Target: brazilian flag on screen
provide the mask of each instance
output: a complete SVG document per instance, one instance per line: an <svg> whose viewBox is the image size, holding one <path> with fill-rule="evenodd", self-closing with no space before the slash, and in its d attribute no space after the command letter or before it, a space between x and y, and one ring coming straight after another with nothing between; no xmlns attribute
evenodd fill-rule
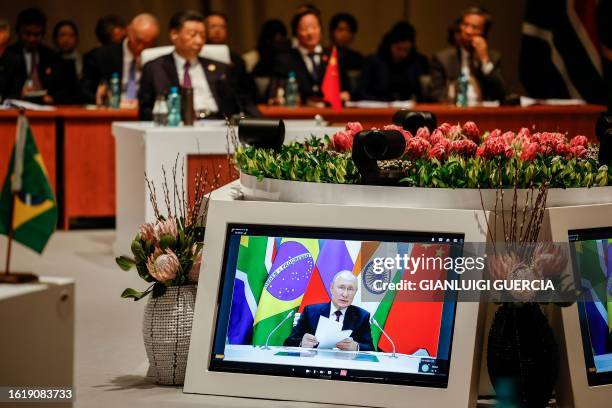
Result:
<svg viewBox="0 0 612 408"><path fill-rule="evenodd" d="M57 223L58 211L45 167L41 156L36 146L31 129L25 116L20 115L17 124L17 136L9 164L7 174L0 196L0 233L8 235L12 227L13 239L41 254ZM11 221L11 206L13 210L13 216Z"/></svg>

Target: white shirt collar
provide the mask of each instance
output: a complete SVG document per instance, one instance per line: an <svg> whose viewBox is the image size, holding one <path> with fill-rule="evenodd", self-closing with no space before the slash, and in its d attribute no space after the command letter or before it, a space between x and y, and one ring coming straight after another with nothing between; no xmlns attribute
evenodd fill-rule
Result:
<svg viewBox="0 0 612 408"><path fill-rule="evenodd" d="M333 302L330 302L330 316L334 316L336 311L340 311L342 314L343 315L346 313L347 307L339 309L336 306Z"/></svg>
<svg viewBox="0 0 612 408"><path fill-rule="evenodd" d="M302 56L307 57L311 52L312 51L310 51L303 47L298 43L296 47L298 49ZM323 47L319 44L313 49L314 54L322 54L323 52Z"/></svg>
<svg viewBox="0 0 612 408"><path fill-rule="evenodd" d="M126 37L123 41L122 45L124 57L124 60L127 56L130 60L133 59L134 59L134 57L131 51L128 46L128 40Z"/></svg>
<svg viewBox="0 0 612 408"><path fill-rule="evenodd" d="M177 67L177 68L184 69L184 65L186 61L186 59L181 56L175 51L173 51L173 55L175 63ZM193 67L199 64L198 58L194 58L196 59L190 61L190 66Z"/></svg>

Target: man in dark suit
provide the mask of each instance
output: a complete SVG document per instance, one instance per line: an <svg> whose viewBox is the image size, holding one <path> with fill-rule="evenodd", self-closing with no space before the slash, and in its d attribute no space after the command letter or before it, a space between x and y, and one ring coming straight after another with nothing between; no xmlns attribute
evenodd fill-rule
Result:
<svg viewBox="0 0 612 408"><path fill-rule="evenodd" d="M370 314L366 311L351 304L357 290L358 279L349 271L340 271L333 279L330 288L332 298L330 303L326 303L306 306L300 316L298 322L284 343L285 346L290 346L310 348L316 348L319 344L315 336L316 331L320 317L328 318L338 323L342 330L352 330L352 335L336 344L339 349L347 351L374 351L370 325Z"/></svg>
<svg viewBox="0 0 612 408"><path fill-rule="evenodd" d="M170 20L170 37L175 47L174 52L155 59L144 66L139 95L139 115L142 120L151 120L153 107L157 96L167 94L171 87L193 88L194 94L194 109L199 112L203 112L208 116L221 117L241 112L243 107L231 86L230 75L230 69L228 65L198 56L206 40L204 18L200 13L193 11L185 11L175 14Z"/></svg>
<svg viewBox="0 0 612 408"><path fill-rule="evenodd" d="M321 86L332 50L324 49L321 45L321 24L319 14L311 9L306 9L294 16L291 23L292 32L296 40L295 47L290 49L287 53L279 54L274 77L286 81L289 73L294 71L303 105L312 102L320 102L322 98ZM343 60L339 52L339 61L338 61L340 76L341 96L342 100L350 100L350 82L347 74L342 64Z"/></svg>
<svg viewBox="0 0 612 408"><path fill-rule="evenodd" d="M56 103L60 99L61 87L61 78L59 58L52 50L42 44L46 26L46 16L39 10L35 8L29 8L19 13L16 26L17 42L11 46L5 51L13 55L16 65L16 75L13 79L19 88L22 97L30 99L35 102L50 104Z"/></svg>
<svg viewBox="0 0 612 408"><path fill-rule="evenodd" d="M121 101L128 104L136 102L141 73L140 55L144 49L152 47L155 43L159 34L159 26L154 16L144 13L134 17L127 29L127 37L120 43L114 43L98 48L91 57L84 58L83 77L81 84L82 98L89 103L95 103L100 106L104 103L108 90L108 84L113 73L119 73L122 86Z"/></svg>
<svg viewBox="0 0 612 408"><path fill-rule="evenodd" d="M7 51L7 46L10 40L10 25L6 20L0 19L0 102L9 98L19 98L21 91L19 84L14 80L17 75L16 69L18 61L16 57L11 53Z"/></svg>
<svg viewBox="0 0 612 408"><path fill-rule="evenodd" d="M489 49L486 37L493 21L489 13L478 7L473 7L466 10L462 15L459 30L455 38L456 46L447 48L436 53L432 58L430 69L432 78L432 98L440 102L448 101L453 92L449 92L449 86L456 82L462 72L469 77L468 92L468 104L485 100L502 100L505 96L505 88L500 65L501 56L498 52Z"/></svg>

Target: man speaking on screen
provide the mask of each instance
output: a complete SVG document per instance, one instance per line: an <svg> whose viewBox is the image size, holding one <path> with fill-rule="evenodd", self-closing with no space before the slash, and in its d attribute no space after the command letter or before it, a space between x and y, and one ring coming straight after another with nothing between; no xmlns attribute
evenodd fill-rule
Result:
<svg viewBox="0 0 612 408"><path fill-rule="evenodd" d="M335 344L338 349L346 351L374 351L370 326L370 314L362 308L352 305L353 299L357 290L358 280L352 272L346 270L337 273L330 284L331 302L306 306L300 316L289 337L285 341L283 345L308 348L318 348L319 342L315 336L320 317L323 317L337 323L343 331L348 330L353 331L350 336Z"/></svg>

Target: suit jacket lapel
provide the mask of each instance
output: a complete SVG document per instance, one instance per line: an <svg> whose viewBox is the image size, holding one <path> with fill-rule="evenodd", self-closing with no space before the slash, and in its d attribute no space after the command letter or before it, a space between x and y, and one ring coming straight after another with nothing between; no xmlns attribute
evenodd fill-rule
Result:
<svg viewBox="0 0 612 408"><path fill-rule="evenodd" d="M199 58L199 61L204 73L204 76L208 84L213 97L216 101L219 112L222 112L224 108L221 105L221 96L219 93L220 69L214 62L211 62L201 58ZM209 67L214 65L215 66L214 70L209 69Z"/></svg>
<svg viewBox="0 0 612 408"><path fill-rule="evenodd" d="M353 306L351 304L346 310L343 322L343 325L342 330L352 330L352 327L347 327L347 323L352 323L353 314L354 310Z"/></svg>
<svg viewBox="0 0 612 408"><path fill-rule="evenodd" d="M166 74L170 81L170 86L180 86L180 81L178 77L178 73L174 58L171 53L164 58L163 63L164 70Z"/></svg>

